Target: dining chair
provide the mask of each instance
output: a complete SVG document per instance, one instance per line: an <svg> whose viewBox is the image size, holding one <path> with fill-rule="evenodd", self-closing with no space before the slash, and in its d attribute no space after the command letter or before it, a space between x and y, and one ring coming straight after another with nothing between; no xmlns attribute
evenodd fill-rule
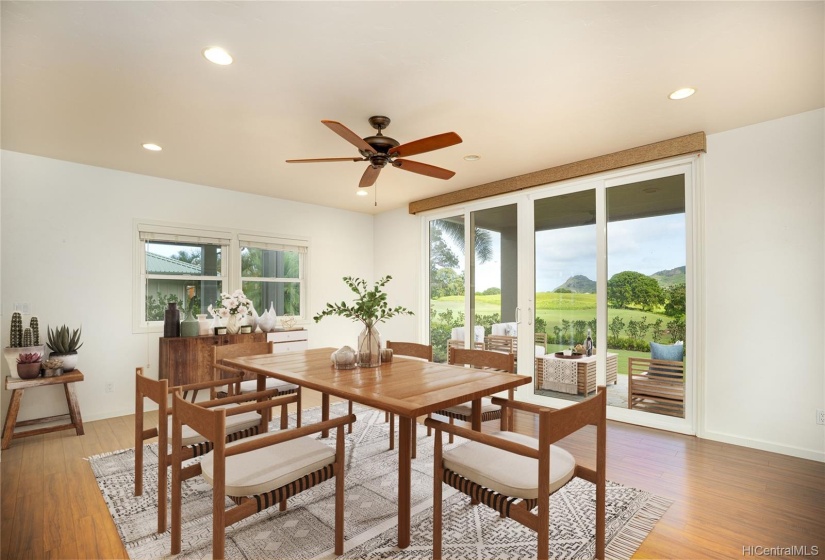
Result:
<svg viewBox="0 0 825 560"><path fill-rule="evenodd" d="M432 345L408 342L387 341L386 347L392 350L394 355L409 357L415 358L431 362L433 361L433 349ZM395 431L394 427L395 419L395 415L389 412L385 412L385 421L388 420L390 424L389 449L394 449ZM411 438L412 446L412 457L415 458L416 454L416 438L415 433L417 423L413 421L413 433Z"/></svg>
<svg viewBox="0 0 825 560"><path fill-rule="evenodd" d="M274 353L274 342L248 342L213 346L213 364L214 378L219 379L228 375L232 377L243 376L243 381L233 383L231 387L226 387L223 391L218 386L212 393L210 398L218 398L224 391L230 394L243 394L257 391L257 377L254 373L243 372L235 368L230 367L224 364L224 360L239 357ZM301 427L302 417L301 386L285 382L271 377L267 377L264 390L276 390L278 395L297 394L297 426Z"/></svg>
<svg viewBox="0 0 825 560"><path fill-rule="evenodd" d="M486 369L511 373L515 373L515 356L511 353L504 353L496 351L458 348L449 348L448 364L455 365L465 365L480 369ZM483 422L500 418L500 429L505 432L510 424L508 414L503 414L501 407L492 403L490 398L482 398L481 421ZM450 424L454 424L454 420L469 422L472 416L472 410L471 403L463 403L431 413L449 418ZM508 394L509 399L514 399L514 389L509 389ZM450 432L449 442L453 444L453 436ZM428 430L428 437L432 431Z"/></svg>
<svg viewBox="0 0 825 560"><path fill-rule="evenodd" d="M509 518L537 532L537 559L549 559L550 496L576 476L595 484L595 558L605 558L606 424L606 387L600 386L593 397L559 410L555 410L528 403L494 397L492 401L503 408L514 409L537 415L538 438L512 432L503 431L486 434L428 418L425 423L435 431L433 511L433 559L442 558L442 482L471 497L471 504L481 503L499 512L500 516ZM554 443L589 425L595 425L596 470L577 463L575 457ZM449 451L442 451L442 431L471 440ZM583 518L593 514L589 510L580 512ZM531 511L537 507L537 514Z"/></svg>
<svg viewBox="0 0 825 560"><path fill-rule="evenodd" d="M173 400L172 463L172 508L171 551L173 555L182 552L182 482L200 475L213 489L212 527L212 557L222 559L225 554L225 531L228 526L277 504L285 511L288 498L335 477L334 549L336 556L343 553L344 527L344 426L356 422L356 416L349 415L306 426L256 436L227 444L222 436L224 426L233 416L258 411L281 405L282 412L297 399L295 395L280 396L267 401L247 403L234 408L218 408L220 400L191 404L175 393ZM183 468L184 455L181 450L185 425L191 427L205 439L213 443L213 449L196 464ZM336 444L334 449L309 435L336 427ZM235 504L227 508L226 496Z"/></svg>
<svg viewBox="0 0 825 560"><path fill-rule="evenodd" d="M212 389L216 384L239 381L239 379L229 379L170 387L167 379L155 380L145 376L142 367L137 367L136 372L135 436L135 496L143 495L143 442L154 437L158 437L158 533L166 532L167 496L167 469L171 463L171 455L167 451L172 424L169 394L205 389ZM225 427L225 441L233 441L268 431L268 417L253 412L231 416ZM183 455L186 459L204 455L210 451L211 444L193 430L187 428L182 437ZM219 401L224 407L237 407L242 401L265 399L276 395L275 390L261 393L249 393L245 395L228 397ZM157 425L148 429L144 429L144 405L147 397L158 405L158 418ZM281 418L281 429L286 428L287 417L284 409Z"/></svg>

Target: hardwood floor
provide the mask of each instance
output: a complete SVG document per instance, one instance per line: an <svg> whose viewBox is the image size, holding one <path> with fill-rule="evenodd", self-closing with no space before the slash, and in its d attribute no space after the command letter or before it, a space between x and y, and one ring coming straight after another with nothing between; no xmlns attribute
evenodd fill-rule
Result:
<svg viewBox="0 0 825 560"><path fill-rule="evenodd" d="M819 554L825 554L825 464L620 423L608 422L608 479L669 498L675 501L639 549L636 558L720 558L743 557L743 547L818 547ZM86 435L78 437L70 430L15 440L0 461L0 557L4 559L31 558L128 558L85 458L92 455L133 446L134 417L127 416L84 424ZM564 440L563 445L581 461L593 464L592 440L595 433L585 430ZM535 429L530 417L518 414L515 421L515 430L529 434ZM311 391L304 391L305 408L320 405L320 395ZM498 422L487 422L484 430L495 430Z"/></svg>

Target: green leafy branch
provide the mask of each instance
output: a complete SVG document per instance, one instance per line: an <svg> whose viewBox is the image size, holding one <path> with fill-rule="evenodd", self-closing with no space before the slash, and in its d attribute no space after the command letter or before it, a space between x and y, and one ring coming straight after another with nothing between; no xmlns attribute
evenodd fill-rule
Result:
<svg viewBox="0 0 825 560"><path fill-rule="evenodd" d="M389 307L386 294L381 289L393 278L388 275L376 282L370 291L366 280L350 277L344 277L343 280L352 291L358 296L354 301L354 305L349 305L345 302L337 303L327 303L325 308L313 317L315 322L319 322L323 317L336 315L360 322L368 328L385 321L398 315L414 315L414 313L403 306Z"/></svg>

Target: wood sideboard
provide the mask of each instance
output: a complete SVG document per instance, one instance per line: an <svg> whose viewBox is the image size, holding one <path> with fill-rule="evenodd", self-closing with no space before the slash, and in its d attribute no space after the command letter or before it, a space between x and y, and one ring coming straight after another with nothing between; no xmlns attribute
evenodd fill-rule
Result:
<svg viewBox="0 0 825 560"><path fill-rule="evenodd" d="M282 352L307 349L307 330L299 329L288 331L277 331L269 333L257 332L249 334L213 335L190 337L160 337L159 342L159 379L169 379L172 386L212 380L213 372L212 368L213 352L212 348L217 345L233 344L247 342L260 342L271 341L275 342L275 352Z"/></svg>

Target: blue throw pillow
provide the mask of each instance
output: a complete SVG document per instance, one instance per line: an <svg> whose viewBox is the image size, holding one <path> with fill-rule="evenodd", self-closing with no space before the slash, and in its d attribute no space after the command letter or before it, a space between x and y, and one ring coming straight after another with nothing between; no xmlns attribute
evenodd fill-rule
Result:
<svg viewBox="0 0 825 560"><path fill-rule="evenodd" d="M651 359L667 360L672 361L683 361L684 353L684 345L680 344L666 345L650 342L651 355Z"/></svg>

